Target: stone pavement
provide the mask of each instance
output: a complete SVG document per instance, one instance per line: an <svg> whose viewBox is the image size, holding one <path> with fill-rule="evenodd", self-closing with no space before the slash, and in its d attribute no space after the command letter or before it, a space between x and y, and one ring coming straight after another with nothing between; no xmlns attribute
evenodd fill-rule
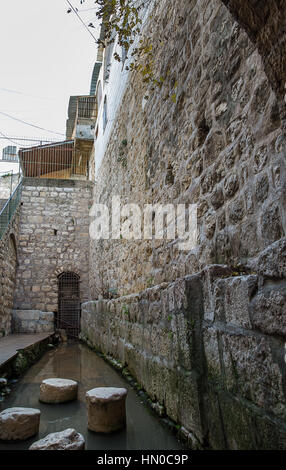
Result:
<svg viewBox="0 0 286 470"><path fill-rule="evenodd" d="M37 334L14 334L6 336L0 339L0 368L7 362L13 358L17 356L19 350L25 349L35 344L44 340L52 335L52 333L41 333Z"/></svg>

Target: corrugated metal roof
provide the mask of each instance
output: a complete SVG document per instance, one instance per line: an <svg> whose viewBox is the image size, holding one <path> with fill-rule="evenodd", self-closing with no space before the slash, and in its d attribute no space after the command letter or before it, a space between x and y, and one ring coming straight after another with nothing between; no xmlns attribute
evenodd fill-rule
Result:
<svg viewBox="0 0 286 470"><path fill-rule="evenodd" d="M73 147L74 141L72 140L67 140L63 141L57 142L52 142L47 144L37 145L32 147L26 148L21 148L18 150L22 152L21 153L29 152L32 150L38 149L42 149L56 147L64 146Z"/></svg>

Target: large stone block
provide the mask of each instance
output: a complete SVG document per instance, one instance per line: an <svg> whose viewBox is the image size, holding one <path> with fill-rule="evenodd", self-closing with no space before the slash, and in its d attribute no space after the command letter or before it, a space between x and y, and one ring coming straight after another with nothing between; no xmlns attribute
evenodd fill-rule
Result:
<svg viewBox="0 0 286 470"><path fill-rule="evenodd" d="M125 388L103 387L90 390L86 393L86 397L88 410L88 427L91 431L105 433L113 432L121 429L126 426L126 412L125 403L127 394L127 390Z"/></svg>
<svg viewBox="0 0 286 470"><path fill-rule="evenodd" d="M231 324L251 329L251 325L249 313L250 303L252 296L257 288L258 278L254 274L249 276L239 276L220 280L216 282L214 295L215 313L215 319L221 321Z"/></svg>
<svg viewBox="0 0 286 470"><path fill-rule="evenodd" d="M266 334L275 335L282 335L286 336L286 280L267 280L254 297L250 305L250 314L253 327L261 331Z"/></svg>
<svg viewBox="0 0 286 470"><path fill-rule="evenodd" d="M219 404L224 427L224 433L226 441L225 446L230 449L237 450L281 450L286 448L286 432L285 421L278 421L270 415L261 412L259 408L255 407L252 403L233 396L223 391L219 391Z"/></svg>
<svg viewBox="0 0 286 470"><path fill-rule="evenodd" d="M29 450L84 450L85 446L85 441L83 436L79 432L78 434L75 430L70 428L63 431L58 432L49 434L44 438L40 440L35 442L30 446Z"/></svg>
<svg viewBox="0 0 286 470"><path fill-rule="evenodd" d="M24 440L29 438L37 434L39 430L40 418L41 411L37 409L18 407L10 408L5 410L0 413L0 439L5 440Z"/></svg>
<svg viewBox="0 0 286 470"><path fill-rule="evenodd" d="M56 378L47 379L43 380L40 386L40 401L47 403L62 403L70 401L77 399L78 386L77 382L73 381L74 380Z"/></svg>
<svg viewBox="0 0 286 470"><path fill-rule="evenodd" d="M216 285L215 281L223 277L231 275L231 268L226 265L210 265L205 268L202 273L203 298L204 304L204 318L212 321L214 320L215 302L215 292Z"/></svg>
<svg viewBox="0 0 286 470"><path fill-rule="evenodd" d="M13 316L14 316L20 320L32 320L34 321L39 320L41 311L37 310L13 310Z"/></svg>
<svg viewBox="0 0 286 470"><path fill-rule="evenodd" d="M281 366L284 360L284 343L256 335L244 335L238 332L228 333L221 333L221 346L224 376L227 389L237 396L237 394L254 403L258 406L284 419L286 418L286 401L283 389L283 378Z"/></svg>
<svg viewBox="0 0 286 470"><path fill-rule="evenodd" d="M209 380L223 383L223 380L221 368L221 360L219 346L219 340L220 332L214 327L205 327L203 333L203 341L204 353L207 365L207 371Z"/></svg>
<svg viewBox="0 0 286 470"><path fill-rule="evenodd" d="M194 371L188 372L181 368L176 371L178 376L177 391L178 396L177 413L177 417L176 421L183 422L185 427L194 434L200 442L203 442L204 435L203 424L200 406L200 402L201 400L198 374ZM171 394L169 398L171 401Z"/></svg>
<svg viewBox="0 0 286 470"><path fill-rule="evenodd" d="M12 325L14 333L30 333L53 332L54 330L54 312L43 312L39 310L13 310L12 315Z"/></svg>

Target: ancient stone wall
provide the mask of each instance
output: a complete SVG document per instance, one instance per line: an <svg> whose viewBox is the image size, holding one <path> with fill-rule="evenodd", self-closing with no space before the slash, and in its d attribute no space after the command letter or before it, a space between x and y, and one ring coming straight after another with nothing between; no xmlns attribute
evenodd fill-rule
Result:
<svg viewBox="0 0 286 470"><path fill-rule="evenodd" d="M265 70L272 87L276 93L280 108L280 113L285 125L286 108L284 99L285 95L286 79L286 61L284 52L286 41L285 25L286 21L286 14L284 1L279 0L222 0L238 22L242 25L257 48L262 58Z"/></svg>
<svg viewBox="0 0 286 470"><path fill-rule="evenodd" d="M110 205L112 195L120 195L123 202L143 204L194 203L198 204L198 246L195 252L181 252L173 241L160 240L148 241L105 240L91 243L91 292L94 299L101 291L104 295L110 290L121 295L137 292L151 286L197 272L212 263L239 264L248 265L268 246L285 236L285 137L282 132L277 101L265 74L259 53L224 5L218 0L211 2L205 0L167 3L163 0L158 3L148 28L155 53L154 69L163 82L162 86L154 89L143 83L141 74L131 76L97 179L93 201Z"/></svg>
<svg viewBox="0 0 286 470"><path fill-rule="evenodd" d="M29 333L27 334L54 332L55 325L53 312L44 312L37 310L12 310L12 332L15 334L20 334Z"/></svg>
<svg viewBox="0 0 286 470"><path fill-rule="evenodd" d="M11 333L11 326L13 302L13 298L16 279L17 257L17 248L19 224L20 212L20 208L18 208L16 212L0 242L0 337Z"/></svg>
<svg viewBox="0 0 286 470"><path fill-rule="evenodd" d="M173 283L164 283L139 293L112 300L101 300L84 304L82 310L82 337L97 349L121 362L136 378L152 399L164 407L166 414L186 429L189 433L191 446L219 449L286 449L286 399L285 394L286 372L285 356L286 258L286 244L283 240L262 253L257 262L257 270L260 274L248 274L240 275L224 265L213 265L196 274L179 279ZM275 277L269 279L270 259L275 270Z"/></svg>
<svg viewBox="0 0 286 470"><path fill-rule="evenodd" d="M91 240L91 263L90 282L92 299L122 296L111 300L88 302L83 308L82 335L95 347L125 364L155 401L164 406L167 414L190 431L199 445L215 448L268 449L286 448L285 349L286 332L284 328L286 268L285 262L286 196L285 158L286 142L280 119L279 103L266 75L260 53L220 0L206 1L167 2L160 0L147 27L154 51L154 70L163 85L153 87L143 82L140 73L131 76L98 176L94 192L94 202L111 206L112 196L121 196L121 203L154 204L196 203L198 207L198 249L189 252L179 251L177 241L155 240Z"/></svg>
<svg viewBox="0 0 286 470"><path fill-rule="evenodd" d="M89 267L89 209L92 183L84 181L58 180L47 179L25 178L23 181L21 215L19 234L17 279L14 300L14 310L39 310L43 312L56 312L58 307L58 275L63 272L68 271L74 272L80 276L80 293L82 302L89 299L88 275Z"/></svg>
<svg viewBox="0 0 286 470"><path fill-rule="evenodd" d="M4 176L0 176L0 200L8 200L11 194L19 183L20 179L20 174L14 174L7 172Z"/></svg>

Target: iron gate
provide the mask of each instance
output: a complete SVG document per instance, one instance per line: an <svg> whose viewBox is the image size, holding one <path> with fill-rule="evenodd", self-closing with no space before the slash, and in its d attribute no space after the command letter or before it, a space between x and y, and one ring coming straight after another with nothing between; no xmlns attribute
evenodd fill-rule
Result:
<svg viewBox="0 0 286 470"><path fill-rule="evenodd" d="M80 328L80 314L81 310L80 305L80 279L77 274L70 272L64 272L58 276L58 311L57 328L66 330L67 336L70 338L76 338L79 336Z"/></svg>

